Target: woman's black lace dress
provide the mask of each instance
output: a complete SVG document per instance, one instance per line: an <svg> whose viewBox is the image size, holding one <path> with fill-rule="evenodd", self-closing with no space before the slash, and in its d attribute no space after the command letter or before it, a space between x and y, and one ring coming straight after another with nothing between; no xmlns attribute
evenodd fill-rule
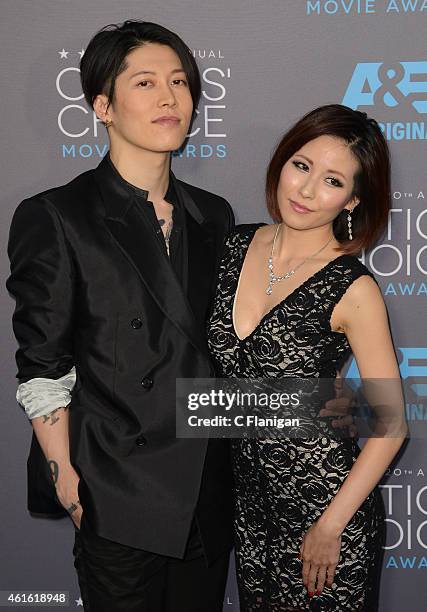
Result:
<svg viewBox="0 0 427 612"><path fill-rule="evenodd" d="M379 492L376 488L355 515L343 533L340 559L332 589L325 589L320 597L316 595L310 600L301 578L302 563L297 559L303 535L324 511L346 477L359 452L358 443L348 438L319 437L302 439L239 439L232 442L236 500L235 515L235 545L241 612L264 611L309 610L347 612L375 612L376 593L381 563L384 532L384 510ZM268 313L249 336L240 341L235 332L232 317L233 304L242 264L249 245L259 225L247 225L238 227L227 241L220 269L218 285L212 313L208 325L208 342L219 377L258 378L297 377L316 377L335 378L337 369L349 355L350 349L345 335L331 330L329 322L333 309L353 281L363 275L370 274L357 258L345 255L338 257L312 276Z"/></svg>

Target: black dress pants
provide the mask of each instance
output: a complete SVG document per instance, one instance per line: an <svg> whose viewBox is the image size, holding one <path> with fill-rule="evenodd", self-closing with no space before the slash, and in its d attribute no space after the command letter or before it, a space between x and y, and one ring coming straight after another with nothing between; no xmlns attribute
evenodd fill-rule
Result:
<svg viewBox="0 0 427 612"><path fill-rule="evenodd" d="M74 564L76 569L85 612L222 612L229 560L229 551L223 554L208 568L199 540L198 533L192 535L190 549L183 560L152 553L120 544L96 535L83 520L81 531L76 531L73 551L75 558Z"/></svg>

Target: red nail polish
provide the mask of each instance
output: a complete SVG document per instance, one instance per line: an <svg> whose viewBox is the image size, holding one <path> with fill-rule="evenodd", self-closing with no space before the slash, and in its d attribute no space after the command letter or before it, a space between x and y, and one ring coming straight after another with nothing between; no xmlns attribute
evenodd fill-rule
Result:
<svg viewBox="0 0 427 612"><path fill-rule="evenodd" d="M314 592L308 592L308 595L311 599L314 595Z"/></svg>
<svg viewBox="0 0 427 612"><path fill-rule="evenodd" d="M321 592L318 588L316 592L319 597L321 594Z"/></svg>

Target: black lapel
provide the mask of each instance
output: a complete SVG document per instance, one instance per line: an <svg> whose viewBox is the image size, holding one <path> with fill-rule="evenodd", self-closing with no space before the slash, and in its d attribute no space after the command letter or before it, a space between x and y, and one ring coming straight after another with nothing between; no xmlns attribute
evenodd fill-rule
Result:
<svg viewBox="0 0 427 612"><path fill-rule="evenodd" d="M188 251L188 299L192 309L204 333L204 327L206 316L212 297L214 287L216 259L215 242L215 226L205 219L187 190L175 179L174 184L175 190L187 213L186 218L186 228Z"/></svg>
<svg viewBox="0 0 427 612"><path fill-rule="evenodd" d="M106 212L105 223L117 244L133 266L137 273L159 307L163 312L189 340L196 348L206 355L206 346L187 299L165 253L162 249L149 221L139 209L140 204L130 190L122 186L110 172L109 162L102 161L95 174L104 202ZM189 248L189 259L193 256ZM179 188L181 198L183 189Z"/></svg>

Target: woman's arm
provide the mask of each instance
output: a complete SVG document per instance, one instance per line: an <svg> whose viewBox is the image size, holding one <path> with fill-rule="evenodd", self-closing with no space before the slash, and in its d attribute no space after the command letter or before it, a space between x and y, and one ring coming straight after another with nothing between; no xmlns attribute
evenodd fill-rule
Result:
<svg viewBox="0 0 427 612"><path fill-rule="evenodd" d="M388 407L393 413L393 421L389 428L388 437L372 437L367 441L344 483L328 507L317 522L306 534L302 548L303 560L303 577L309 592L314 592L315 584L321 592L326 580L327 586L331 586L339 554L341 534L355 513L379 481L401 446L407 432L404 414L404 404L399 381L399 371L392 342L385 305L378 287L371 277L363 276L354 282L335 309L332 317L334 327L341 329L346 335L355 357L362 379L389 379L381 388L384 393L393 385L393 405ZM380 397L374 397L374 405L378 399L384 404ZM390 398L391 394L387 392L385 398Z"/></svg>
<svg viewBox="0 0 427 612"><path fill-rule="evenodd" d="M389 403L389 414L393 419L390 429L389 437L375 438L368 439L347 478L322 518L335 526L341 533L357 510L381 478L402 444L406 433L404 410L404 402L400 384L396 384L400 377L391 337L385 305L378 287L370 277L364 276L354 283L337 307L339 320L354 354L362 380L367 379L367 392L370 386L369 379L392 379L379 386L384 395L382 403Z"/></svg>

